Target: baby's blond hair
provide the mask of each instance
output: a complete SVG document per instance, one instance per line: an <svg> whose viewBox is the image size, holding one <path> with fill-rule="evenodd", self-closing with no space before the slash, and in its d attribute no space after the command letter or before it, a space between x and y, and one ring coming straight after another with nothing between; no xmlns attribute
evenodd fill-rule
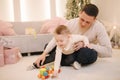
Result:
<svg viewBox="0 0 120 80"><path fill-rule="evenodd" d="M70 34L70 30L66 27L68 26L63 25L59 25L55 30L54 33L59 35L60 34Z"/></svg>

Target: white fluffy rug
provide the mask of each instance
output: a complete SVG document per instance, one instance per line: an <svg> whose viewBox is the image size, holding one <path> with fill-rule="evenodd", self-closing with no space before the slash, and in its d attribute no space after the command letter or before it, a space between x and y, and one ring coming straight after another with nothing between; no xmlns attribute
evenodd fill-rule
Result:
<svg viewBox="0 0 120 80"><path fill-rule="evenodd" d="M116 50L118 49L114 50L113 51L113 57L111 58L99 58L94 64L84 67L83 67L79 70L75 70L71 67L62 67L62 70L57 79L52 79L50 78L46 80L120 80L120 50ZM28 71L26 70L29 65L30 65L37 59L38 55L34 56L23 57L19 62L15 64L5 65L4 67L0 67L0 80L40 80L37 76L39 72L39 69L31 70L33 71Z"/></svg>

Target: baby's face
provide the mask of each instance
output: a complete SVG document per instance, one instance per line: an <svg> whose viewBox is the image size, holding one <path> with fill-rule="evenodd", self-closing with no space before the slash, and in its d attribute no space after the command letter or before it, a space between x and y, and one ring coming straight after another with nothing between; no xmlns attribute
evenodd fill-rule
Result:
<svg viewBox="0 0 120 80"><path fill-rule="evenodd" d="M69 41L69 36L67 35L56 35L55 37L57 45L58 46L61 48L65 48L67 44Z"/></svg>

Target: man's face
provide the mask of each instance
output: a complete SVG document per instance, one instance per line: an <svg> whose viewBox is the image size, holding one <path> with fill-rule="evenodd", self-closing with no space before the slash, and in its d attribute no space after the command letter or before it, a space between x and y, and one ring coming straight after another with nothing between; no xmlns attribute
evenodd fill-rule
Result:
<svg viewBox="0 0 120 80"><path fill-rule="evenodd" d="M83 11L84 12L80 12L79 16L80 22L80 27L83 28L88 28L92 25L95 20L95 17L94 16L90 16L88 15Z"/></svg>

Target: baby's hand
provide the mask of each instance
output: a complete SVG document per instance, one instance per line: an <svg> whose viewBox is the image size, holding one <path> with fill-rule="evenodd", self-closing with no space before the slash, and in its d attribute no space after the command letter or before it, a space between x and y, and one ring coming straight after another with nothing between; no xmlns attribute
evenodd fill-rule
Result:
<svg viewBox="0 0 120 80"><path fill-rule="evenodd" d="M53 76L52 74L52 78L57 78L58 76L58 71L54 71Z"/></svg>

